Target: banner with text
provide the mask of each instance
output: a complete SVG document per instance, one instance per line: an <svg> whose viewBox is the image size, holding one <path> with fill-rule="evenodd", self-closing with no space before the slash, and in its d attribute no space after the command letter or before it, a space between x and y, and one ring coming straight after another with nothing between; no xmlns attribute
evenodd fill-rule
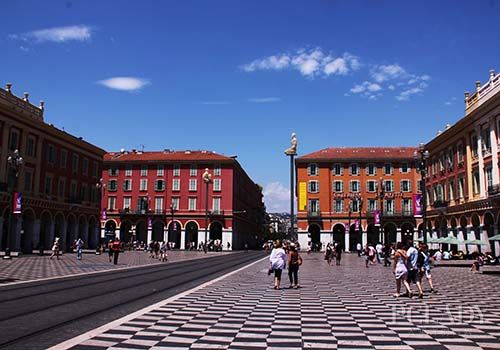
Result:
<svg viewBox="0 0 500 350"><path fill-rule="evenodd" d="M375 210L374 213L374 225L376 226L380 226L380 210Z"/></svg>
<svg viewBox="0 0 500 350"><path fill-rule="evenodd" d="M299 185L299 199L298 210L302 211L306 210L307 200L307 183L305 182L300 182Z"/></svg>
<svg viewBox="0 0 500 350"><path fill-rule="evenodd" d="M13 213L16 214L20 214L22 210L22 194L18 192L15 192L14 194Z"/></svg>
<svg viewBox="0 0 500 350"><path fill-rule="evenodd" d="M413 197L413 203L414 217L417 218L421 218L422 216L423 211L422 202L422 194L414 194Z"/></svg>
<svg viewBox="0 0 500 350"><path fill-rule="evenodd" d="M359 231L360 229L360 221L361 220L357 219L355 221L355 231Z"/></svg>

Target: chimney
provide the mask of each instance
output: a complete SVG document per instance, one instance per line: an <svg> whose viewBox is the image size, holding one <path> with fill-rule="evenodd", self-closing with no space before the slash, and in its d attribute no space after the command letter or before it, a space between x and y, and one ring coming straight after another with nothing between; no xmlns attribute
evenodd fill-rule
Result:
<svg viewBox="0 0 500 350"><path fill-rule="evenodd" d="M28 92L24 92L24 95L23 100L27 102L29 102L29 94Z"/></svg>
<svg viewBox="0 0 500 350"><path fill-rule="evenodd" d="M478 91L479 90L481 86L481 82L480 81L476 81L476 91Z"/></svg>
<svg viewBox="0 0 500 350"><path fill-rule="evenodd" d="M494 69L490 69L489 73L490 75L490 80L494 80L493 79L496 73Z"/></svg>
<svg viewBox="0 0 500 350"><path fill-rule="evenodd" d="M12 85L12 83L6 83L6 87L5 89L8 93L12 93L11 89Z"/></svg>
<svg viewBox="0 0 500 350"><path fill-rule="evenodd" d="M44 106L45 102L42 100L40 100L39 109L43 111L44 110Z"/></svg>

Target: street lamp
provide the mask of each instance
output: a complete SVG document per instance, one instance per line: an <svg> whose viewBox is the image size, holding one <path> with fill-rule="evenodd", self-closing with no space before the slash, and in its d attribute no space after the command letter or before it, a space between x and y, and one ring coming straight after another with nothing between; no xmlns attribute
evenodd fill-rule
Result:
<svg viewBox="0 0 500 350"><path fill-rule="evenodd" d="M414 158L416 165L418 171L420 171L421 179L421 189L422 193L421 200L422 214L423 226L424 224L423 233L423 240L424 244L427 244L427 233L426 216L427 202L426 187L427 165L427 161L430 156L430 152L424 148L425 146L422 142L414 153Z"/></svg>
<svg viewBox="0 0 500 350"><path fill-rule="evenodd" d="M12 186L11 199L12 207L10 208L11 212L9 215L9 219L7 235L6 246L5 252L4 259L10 259L10 237L12 233L12 222L13 224L12 216L15 214L21 214L17 209L15 192L17 191L17 185L19 174L20 169L23 164L23 159L20 155L18 150L16 149L8 156L7 161L9 168L8 174L12 177Z"/></svg>
<svg viewBox="0 0 500 350"><path fill-rule="evenodd" d="M206 168L205 171L202 176L203 180L204 181L206 185L205 210L205 235L204 248L204 252L207 253L207 247L208 227L208 218L209 214L208 207L209 189L209 185L212 180L212 177L210 173L208 168Z"/></svg>
<svg viewBox="0 0 500 350"><path fill-rule="evenodd" d="M287 149L284 152L286 156L290 157L290 211L291 233L291 240L295 239L294 214L294 187L295 189L294 182L294 158L297 154L297 139L294 131L291 136L291 146Z"/></svg>

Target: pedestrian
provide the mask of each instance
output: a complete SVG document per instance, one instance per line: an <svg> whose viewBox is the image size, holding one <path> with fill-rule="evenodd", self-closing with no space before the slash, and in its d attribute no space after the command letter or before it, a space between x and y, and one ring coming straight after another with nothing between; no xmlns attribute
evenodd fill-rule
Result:
<svg viewBox="0 0 500 350"><path fill-rule="evenodd" d="M168 261L167 249L168 245L166 242L162 242L161 246L160 247L160 260L161 262L165 262Z"/></svg>
<svg viewBox="0 0 500 350"><path fill-rule="evenodd" d="M435 293L437 292L434 288L431 273L430 257L428 251L428 247L426 243L421 243L419 249L419 255L417 264L419 268L419 281L422 286L422 280L425 275L431 289L431 293Z"/></svg>
<svg viewBox="0 0 500 350"><path fill-rule="evenodd" d="M111 247L113 252L113 261L114 265L117 265L120 251L121 249L121 243L119 238L117 236L113 242Z"/></svg>
<svg viewBox="0 0 500 350"><path fill-rule="evenodd" d="M391 266L391 262L390 261L392 249L391 245L388 243L386 243L383 249L383 250L384 266L385 267Z"/></svg>
<svg viewBox="0 0 500 350"><path fill-rule="evenodd" d="M396 297L400 297L401 283L403 283L407 291L408 296L411 298L412 294L409 284L407 280L408 273L407 264L406 266L407 255L402 242L398 242L397 246L397 250L394 256L393 271L396 281L396 293L393 295Z"/></svg>
<svg viewBox="0 0 500 350"><path fill-rule="evenodd" d="M58 261L59 259L60 246L59 237L56 237L54 243L52 247L52 253L50 257L51 260L54 257L55 255Z"/></svg>
<svg viewBox="0 0 500 350"><path fill-rule="evenodd" d="M280 289L282 270L286 268L287 257L284 250L283 251L281 240L274 241L274 247L271 252L269 260L270 264L269 274L274 273L274 289Z"/></svg>
<svg viewBox="0 0 500 350"><path fill-rule="evenodd" d="M108 243L108 256L110 264L112 262L113 254L112 243L113 245L113 240L110 239Z"/></svg>
<svg viewBox="0 0 500 350"><path fill-rule="evenodd" d="M231 243L229 242L227 242L227 250L231 250Z"/></svg>
<svg viewBox="0 0 500 350"><path fill-rule="evenodd" d="M288 272L290 284L289 288L300 288L298 281L298 274L299 268L302 264L302 258L298 252L297 253L296 247L294 243L290 243L289 247L288 262Z"/></svg>
<svg viewBox="0 0 500 350"><path fill-rule="evenodd" d="M417 264L418 260L418 251L413 245L413 241L408 239L407 259L407 263L408 275L407 280L410 285L413 283L417 285L417 287L419 294L419 299L423 298L423 292L420 281L418 279L418 268ZM411 297L411 290L408 295Z"/></svg>
<svg viewBox="0 0 500 350"><path fill-rule="evenodd" d="M362 246L360 242L358 242L356 246L356 250L357 250L358 257L360 257L362 252Z"/></svg>
<svg viewBox="0 0 500 350"><path fill-rule="evenodd" d="M153 248L154 252L154 258L157 259L159 258L160 245L159 241L155 241L154 244Z"/></svg>
<svg viewBox="0 0 500 350"><path fill-rule="evenodd" d="M378 263L381 263L381 259L383 252L383 247L381 243L379 242L378 242L375 247L376 251L376 258Z"/></svg>
<svg viewBox="0 0 500 350"><path fill-rule="evenodd" d="M337 243L335 246L335 252L336 264L338 267L341 263L342 250L343 248L341 243Z"/></svg>
<svg viewBox="0 0 500 350"><path fill-rule="evenodd" d="M77 255L77 260L81 260L82 259L82 255L83 251L84 241L80 238L79 237L75 244L76 251Z"/></svg>
<svg viewBox="0 0 500 350"><path fill-rule="evenodd" d="M328 264L330 267L334 252L332 246L328 243L325 250L325 261L326 259Z"/></svg>

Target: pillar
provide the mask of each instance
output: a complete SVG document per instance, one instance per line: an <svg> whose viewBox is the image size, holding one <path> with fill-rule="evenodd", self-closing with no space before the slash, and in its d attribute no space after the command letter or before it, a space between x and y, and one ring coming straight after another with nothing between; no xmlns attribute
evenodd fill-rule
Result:
<svg viewBox="0 0 500 350"><path fill-rule="evenodd" d="M168 227L165 226L164 229L163 240L164 242L168 242Z"/></svg>
<svg viewBox="0 0 500 350"><path fill-rule="evenodd" d="M34 220L33 229L33 245L35 249L37 249L40 241L40 229L41 223L40 219L36 219Z"/></svg>
<svg viewBox="0 0 500 350"><path fill-rule="evenodd" d="M481 227L480 225L480 240L482 241L481 250L485 253L490 251L492 249L490 249L488 233L483 224Z"/></svg>
<svg viewBox="0 0 500 350"><path fill-rule="evenodd" d="M51 221L48 227L49 227L46 238L47 240L47 241L42 243L44 243L44 248L47 249L51 249L53 241L54 241L54 237L55 225L54 221Z"/></svg>
<svg viewBox="0 0 500 350"><path fill-rule="evenodd" d="M152 228L153 227L149 226L147 228L147 240L146 244L149 244L152 240Z"/></svg>
<svg viewBox="0 0 500 350"><path fill-rule="evenodd" d="M185 242L186 234L185 230L182 230L181 233L180 247L175 247L181 249L185 249Z"/></svg>
<svg viewBox="0 0 500 350"><path fill-rule="evenodd" d="M60 237L60 245L61 249L63 249L67 246L68 242L66 242L66 233L68 229L68 225L67 220L63 220L62 231L63 232L59 232Z"/></svg>
<svg viewBox="0 0 500 350"><path fill-rule="evenodd" d="M350 246L350 233L351 232L347 231L345 233L345 246L344 248L345 252L349 252Z"/></svg>
<svg viewBox="0 0 500 350"><path fill-rule="evenodd" d="M400 242L402 241L402 237L401 228L397 228L396 237L396 242Z"/></svg>
<svg viewBox="0 0 500 350"><path fill-rule="evenodd" d="M479 192L480 198L485 198L486 196L486 186L485 182L484 163L482 148L482 138L481 131L477 126L476 128L477 140L478 146L477 144L478 150L478 160L479 182Z"/></svg>
<svg viewBox="0 0 500 350"><path fill-rule="evenodd" d="M362 235L362 247L364 248L366 246L368 241L367 236L367 231L363 230Z"/></svg>
<svg viewBox="0 0 500 350"><path fill-rule="evenodd" d="M120 230L121 229L117 228L115 230L115 237L119 239L121 238L120 235Z"/></svg>
<svg viewBox="0 0 500 350"><path fill-rule="evenodd" d="M308 240L309 242L308 236L308 232L306 231L299 231L298 233L297 231L298 241L300 245L301 249L301 250L306 251L308 246Z"/></svg>

